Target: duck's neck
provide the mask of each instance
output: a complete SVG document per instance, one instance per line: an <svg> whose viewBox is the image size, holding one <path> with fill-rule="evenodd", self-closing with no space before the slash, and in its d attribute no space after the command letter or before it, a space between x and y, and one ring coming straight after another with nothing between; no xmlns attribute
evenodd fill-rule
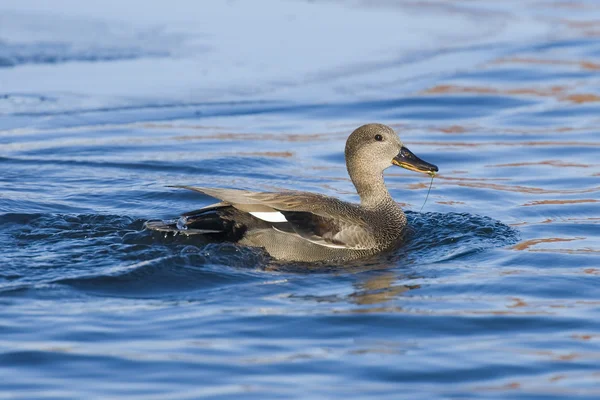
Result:
<svg viewBox="0 0 600 400"><path fill-rule="evenodd" d="M361 205L367 208L378 208L385 204L391 203L395 204L385 185L383 175L383 171L377 171L367 168L359 168L353 169L351 164L347 166L353 183L356 188L361 200Z"/></svg>

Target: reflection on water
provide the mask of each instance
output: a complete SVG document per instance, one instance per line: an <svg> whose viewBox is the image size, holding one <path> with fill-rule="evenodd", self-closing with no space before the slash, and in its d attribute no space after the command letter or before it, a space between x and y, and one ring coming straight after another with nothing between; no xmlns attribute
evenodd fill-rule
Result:
<svg viewBox="0 0 600 400"><path fill-rule="evenodd" d="M357 291L350 295L350 300L354 302L358 305L371 305L383 303L393 300L397 297L410 290L415 289L419 289L421 285L400 285L396 284L397 278L394 273L386 273L369 279L356 285Z"/></svg>

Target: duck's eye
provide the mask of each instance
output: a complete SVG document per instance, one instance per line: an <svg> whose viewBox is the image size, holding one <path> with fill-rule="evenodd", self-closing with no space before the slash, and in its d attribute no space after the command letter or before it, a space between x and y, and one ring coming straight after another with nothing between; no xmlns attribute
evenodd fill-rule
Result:
<svg viewBox="0 0 600 400"><path fill-rule="evenodd" d="M374 137L376 141L382 141L383 139L382 135L378 134L376 135L374 136L376 137Z"/></svg>

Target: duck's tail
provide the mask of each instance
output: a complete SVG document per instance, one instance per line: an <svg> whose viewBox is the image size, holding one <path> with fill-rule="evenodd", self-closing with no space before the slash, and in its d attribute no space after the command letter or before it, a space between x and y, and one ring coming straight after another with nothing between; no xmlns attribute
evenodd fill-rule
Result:
<svg viewBox="0 0 600 400"><path fill-rule="evenodd" d="M203 235L207 236L212 240L218 240L237 241L242 238L246 230L246 226L235 222L234 214L238 211L228 205L219 204L186 213L177 219L169 220L149 220L144 225L146 229L167 233L190 235Z"/></svg>

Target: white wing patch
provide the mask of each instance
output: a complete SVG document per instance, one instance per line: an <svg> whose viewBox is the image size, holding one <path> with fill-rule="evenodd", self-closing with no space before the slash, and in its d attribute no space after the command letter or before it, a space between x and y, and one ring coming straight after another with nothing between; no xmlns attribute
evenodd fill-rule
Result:
<svg viewBox="0 0 600 400"><path fill-rule="evenodd" d="M281 212L275 211L271 212L249 212L249 214L259 219L269 222L287 222L287 220Z"/></svg>

